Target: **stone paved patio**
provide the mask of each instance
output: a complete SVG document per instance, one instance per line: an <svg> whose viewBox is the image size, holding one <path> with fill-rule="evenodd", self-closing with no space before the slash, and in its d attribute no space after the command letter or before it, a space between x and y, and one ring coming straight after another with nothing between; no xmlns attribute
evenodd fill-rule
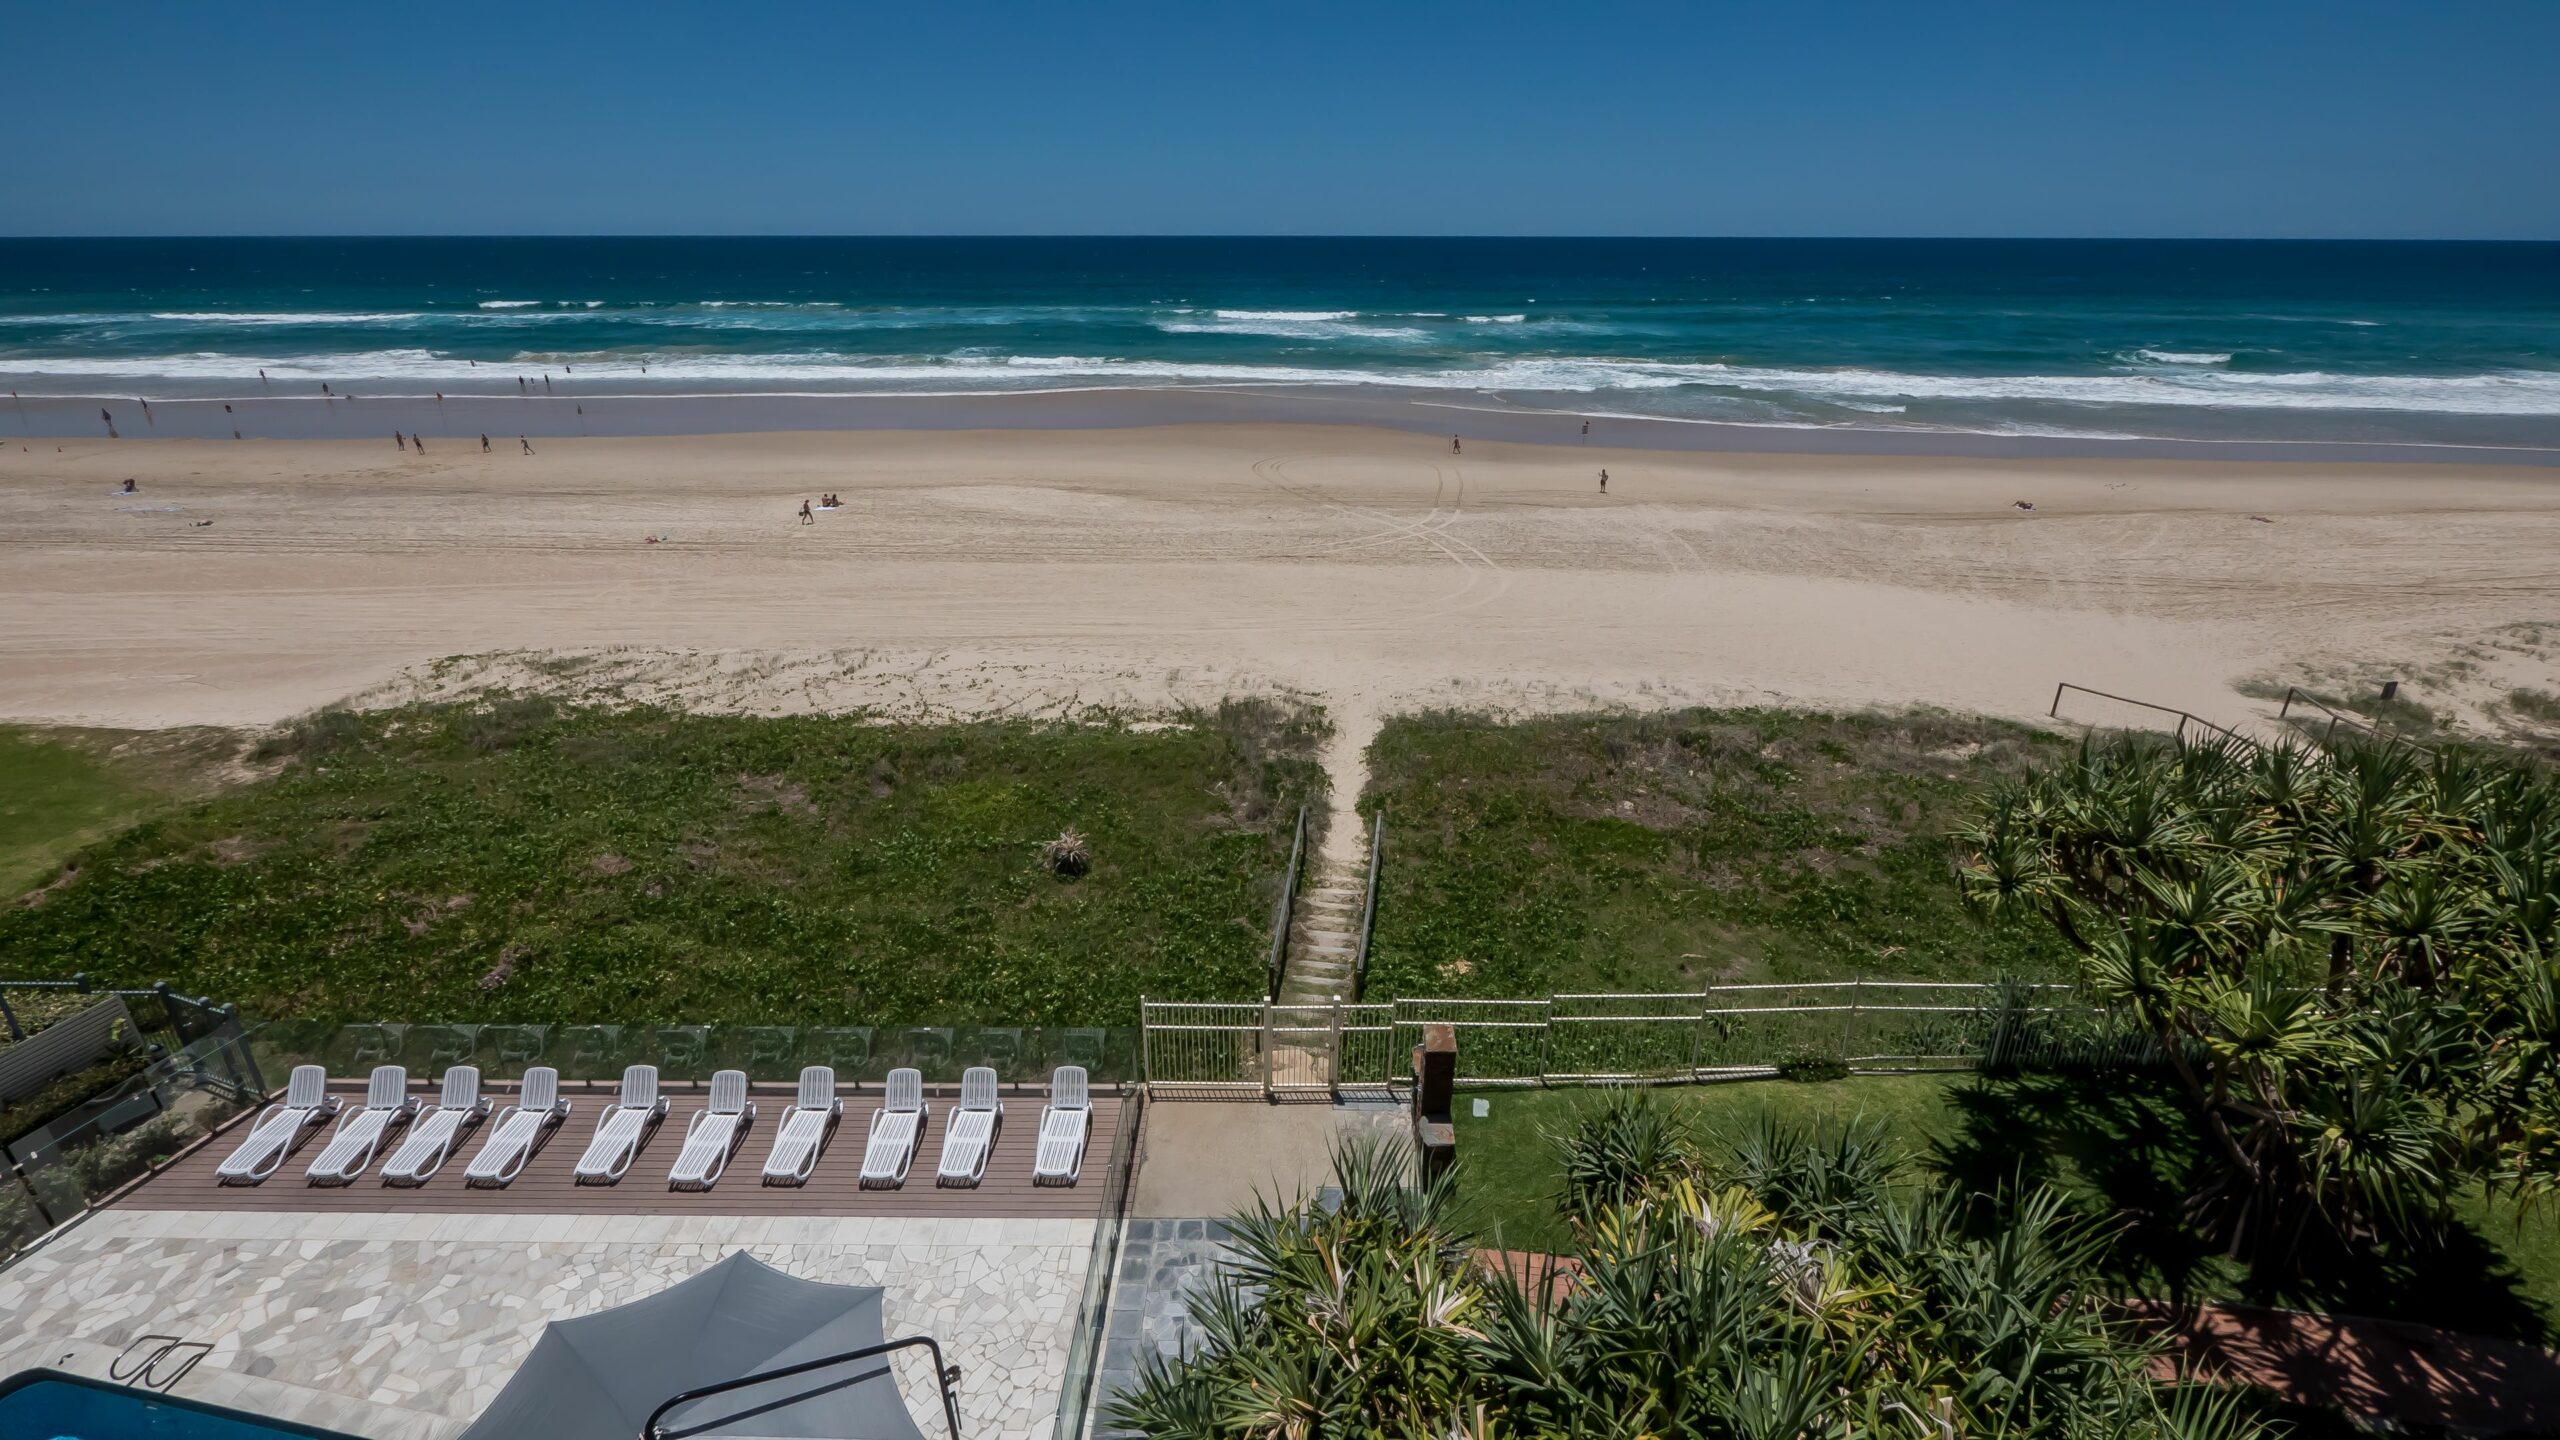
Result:
<svg viewBox="0 0 2560 1440"><path fill-rule="evenodd" d="M443 1440L461 1430L501 1388L549 1320L618 1305L673 1283L738 1248L807 1279L884 1286L889 1334L933 1333L963 1372L959 1395L969 1440L1049 1440L1094 1231L1092 1220L481 1215L418 1216L112 1210L103 1212L0 1275L0 1374L41 1363L103 1376L107 1358L139 1334L167 1332L214 1346L174 1393L384 1440ZM942 1430L924 1362L901 1362L910 1404L927 1436Z"/></svg>
<svg viewBox="0 0 2560 1440"><path fill-rule="evenodd" d="M1146 1355L1153 1353L1172 1357L1198 1347L1202 1336L1187 1314L1191 1295L1208 1285L1225 1250L1226 1225L1220 1220L1145 1218L1129 1220L1123 1239L1105 1336L1092 1434L1103 1438L1133 1434L1111 1425L1105 1412L1112 1398L1133 1384Z"/></svg>

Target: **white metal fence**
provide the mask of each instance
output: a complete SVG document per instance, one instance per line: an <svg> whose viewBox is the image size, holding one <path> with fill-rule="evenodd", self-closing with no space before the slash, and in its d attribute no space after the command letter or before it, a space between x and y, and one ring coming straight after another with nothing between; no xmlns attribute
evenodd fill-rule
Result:
<svg viewBox="0 0 2560 1440"><path fill-rule="evenodd" d="M2063 985L1852 980L1814 983L1730 985L1674 994L1560 994L1541 999L1435 998L1319 1005L1142 1002L1143 1075L1156 1093L1281 1098L1387 1089L1406 1078L1411 1051L1428 1025L1448 1024L1456 1034L1460 1083L1481 1087L1703 1080L1769 1074L1800 1058L1869 1070L1970 1069L1986 1063L2138 1065L2151 1058L2147 1037L2110 1027Z"/></svg>

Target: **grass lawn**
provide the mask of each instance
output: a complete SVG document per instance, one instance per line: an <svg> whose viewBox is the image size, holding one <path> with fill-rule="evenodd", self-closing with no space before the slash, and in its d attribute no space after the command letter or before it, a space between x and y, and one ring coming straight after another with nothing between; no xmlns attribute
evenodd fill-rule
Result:
<svg viewBox="0 0 2560 1440"><path fill-rule="evenodd" d="M149 735L87 730L49 730L0 725L0 895L13 896L52 877L73 852L175 802L176 797L211 788L205 774L216 753L230 748L227 736L201 731Z"/></svg>
<svg viewBox="0 0 2560 1440"><path fill-rule="evenodd" d="M1575 716L1510 723L1446 713L1390 720L1368 753L1372 779L1362 809L1388 814L1380 900L1367 988L1372 996L1534 996L1557 991L1686 991L1714 982L1879 979L2067 978L2073 968L2065 946L2043 925L1980 926L1960 909L1944 838L1986 781L2066 754L2072 741L2003 722L1929 713L1829 716L1794 712L1693 710L1646 716Z"/></svg>
<svg viewBox="0 0 2560 1440"><path fill-rule="evenodd" d="M1049 724L871 725L857 719L702 717L651 709L564 709L534 698L365 713L323 712L271 746L287 762L280 775L157 817L81 853L77 870L35 904L0 913L0 953L12 975L89 974L117 985L164 979L263 1017L547 1022L1132 1024L1139 994L1229 999L1260 987L1270 908L1295 806L1319 790L1319 720L1247 702L1165 728ZM1091 873L1064 881L1040 866L1041 845L1072 826L1091 840Z"/></svg>
<svg viewBox="0 0 2560 1440"><path fill-rule="evenodd" d="M2382 1316L2544 1343L2560 1335L2560 1216L2547 1210L2519 1219L2511 1207L2466 1195L2446 1234L2400 1239L2308 1259L2298 1268L2314 1280L2257 1277L2202 1245L2180 1214L2195 1166L2196 1138L2176 1097L2162 1084L2120 1074L2100 1077L1863 1076L1823 1083L1764 1082L1660 1088L1709 1148L1771 1115L1814 1124L1867 1116L1909 1146L1916 1162L1984 1191L2019 1178L2055 1185L2081 1213L2121 1227L2109 1277L2126 1295L2176 1295ZM1489 1243L1517 1249L1559 1249L1566 1238L1552 1207L1561 1176L1544 1136L1597 1097L1590 1091L1460 1092L1457 1117L1461 1189L1473 1202ZM1472 1116L1476 1098L1490 1100L1490 1116Z"/></svg>

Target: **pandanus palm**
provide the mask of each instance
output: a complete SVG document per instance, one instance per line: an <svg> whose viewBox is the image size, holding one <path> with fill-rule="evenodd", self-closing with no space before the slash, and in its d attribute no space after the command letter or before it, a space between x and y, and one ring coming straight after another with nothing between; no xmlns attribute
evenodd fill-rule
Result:
<svg viewBox="0 0 2560 1440"><path fill-rule="evenodd" d="M2560 985L2547 964L2560 933L2560 789L2547 774L2456 752L2425 757L2402 745L2276 746L2244 754L2230 741L2202 747L2121 737L2086 741L2072 761L1992 794L1959 838L1962 891L1979 912L2040 912L2081 952L2089 991L2142 1024L2180 1077L2231 1171L2220 1193L2234 1245L2281 1214L2294 1235L2314 1216L2353 1232L2439 1207L2468 1173L2530 1191L2560 1188L2550 1164L2560 1134L2560 1041L2542 1017L2560 1015Z"/></svg>
<svg viewBox="0 0 2560 1440"><path fill-rule="evenodd" d="M1461 1234L1447 1224L1446 1185L1387 1193L1380 1149L1343 1151L1341 1206L1262 1206L1237 1220L1237 1259L1222 1284L1193 1302L1207 1344L1181 1360L1151 1364L1111 1418L1152 1436L1229 1440L1308 1440L1339 1435L1484 1440L1510 1436L1820 1440L1958 1433L2025 1440L2255 1440L2256 1427L2231 1406L2151 1381L2149 1355L2082 1285L2100 1241L2047 1194L2028 1196L1989 1241L1970 1236L1964 1202L1947 1190L1912 1186L1871 1126L1811 1134L1773 1130L1704 1156L1648 1093L1594 1107L1553 1138L1570 1180L1562 1206L1577 1240L1569 1286L1524 1288L1451 1263ZM1642 1134L1651 1170L1626 1170L1629 1134ZM1345 1324L1360 1336L1356 1352L1336 1342Z"/></svg>

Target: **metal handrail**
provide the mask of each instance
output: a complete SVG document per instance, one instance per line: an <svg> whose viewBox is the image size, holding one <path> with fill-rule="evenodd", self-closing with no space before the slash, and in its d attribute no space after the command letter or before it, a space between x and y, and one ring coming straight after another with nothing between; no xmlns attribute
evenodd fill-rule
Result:
<svg viewBox="0 0 2560 1440"><path fill-rule="evenodd" d="M2180 723L2174 732L2183 739L2184 725L2191 722L2223 737L2257 749L2258 742L2230 728L2205 719L2185 710L2101 691L2067 682L2059 682L2048 712L2049 718L2058 718L2059 707L2066 691L2075 691L2087 695L2179 717Z"/></svg>
<svg viewBox="0 0 2560 1440"><path fill-rule="evenodd" d="M2319 742L2323 749L2333 748L2334 731L2342 724L2354 732L2374 741L2405 745L2422 753L2433 753L2431 748L2374 722L2340 712L2310 693L2289 685L2277 717L2280 721L2289 719L2291 708L2297 701L2322 713L2328 721L2322 730Z"/></svg>
<svg viewBox="0 0 2560 1440"><path fill-rule="evenodd" d="M960 1369L955 1365L946 1365L937 1342L930 1336L917 1335L688 1390L666 1400L650 1413L641 1432L642 1440L670 1440L703 1433L708 1429L807 1398L801 1395L687 1429L669 1430L662 1427L661 1420L671 1410L682 1405L763 1382L787 1378L824 1367L846 1363L920 1345L930 1350L952 1440L960 1440L960 1424L955 1391Z"/></svg>
<svg viewBox="0 0 2560 1440"><path fill-rule="evenodd" d="M1365 969L1373 933L1382 853L1385 816L1383 806L1374 819L1370 848L1367 882L1361 926L1356 949L1353 976L1353 994L1356 1000L1365 985Z"/></svg>
<svg viewBox="0 0 2560 1440"><path fill-rule="evenodd" d="M1273 937L1267 964L1267 997L1276 1001L1282 979L1294 919L1295 891L1300 868L1306 829L1307 809L1302 805L1298 811L1290 856L1275 914Z"/></svg>

